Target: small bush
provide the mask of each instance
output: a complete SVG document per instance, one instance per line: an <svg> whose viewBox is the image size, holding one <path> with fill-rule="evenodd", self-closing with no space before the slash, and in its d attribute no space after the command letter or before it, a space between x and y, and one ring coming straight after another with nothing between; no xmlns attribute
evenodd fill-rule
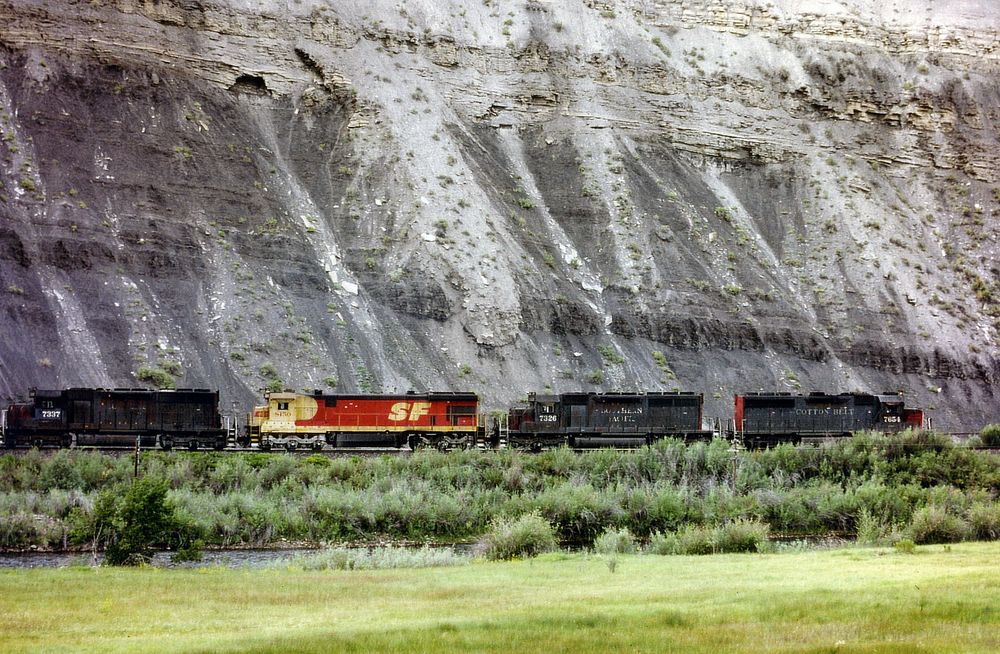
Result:
<svg viewBox="0 0 1000 654"><path fill-rule="evenodd" d="M484 548L484 556L490 560L507 560L517 558L528 558L557 548L555 532L551 524L537 513L523 515L516 519L500 518L495 520L481 542Z"/></svg>
<svg viewBox="0 0 1000 654"><path fill-rule="evenodd" d="M871 546L876 546L885 544L893 530L893 526L884 520L880 520L874 513L866 508L862 508L858 515L856 523L856 542L858 545Z"/></svg>
<svg viewBox="0 0 1000 654"><path fill-rule="evenodd" d="M754 520L740 519L713 528L695 525L689 525L675 533L654 533L646 550L654 554L667 555L671 554L692 555L702 555L716 553L736 553L760 551L767 542L769 531L768 524Z"/></svg>
<svg viewBox="0 0 1000 654"><path fill-rule="evenodd" d="M175 388L175 384L174 380L168 372L159 368L154 368L142 367L137 373L137 378L141 381L147 382L159 389L171 389Z"/></svg>
<svg viewBox="0 0 1000 654"><path fill-rule="evenodd" d="M914 554L916 550L916 545L912 540L908 539L901 539L894 544L894 548L897 552L907 554Z"/></svg>
<svg viewBox="0 0 1000 654"><path fill-rule="evenodd" d="M654 532L651 536L645 551L650 554L661 555L671 555L677 553L679 549L679 541L676 533L670 532L665 534L661 532Z"/></svg>
<svg viewBox="0 0 1000 654"><path fill-rule="evenodd" d="M36 514L17 513L9 514L3 511L0 515L0 547L7 548L23 548L37 545L58 546L62 543L65 531L60 521L48 516Z"/></svg>
<svg viewBox="0 0 1000 654"><path fill-rule="evenodd" d="M713 551L713 536L712 529L706 527L694 525L690 525L677 532L676 551L672 552L677 554L694 555L700 555L711 554Z"/></svg>
<svg viewBox="0 0 1000 654"><path fill-rule="evenodd" d="M995 540L1000 539L1000 504L975 503L969 508L968 519L971 537L978 540Z"/></svg>
<svg viewBox="0 0 1000 654"><path fill-rule="evenodd" d="M456 554L452 548L432 548L425 546L419 549L400 547L383 547L368 549L361 549L338 547L298 556L292 559L291 565L307 570L360 570L441 567L468 565L470 561L469 557Z"/></svg>
<svg viewBox="0 0 1000 654"><path fill-rule="evenodd" d="M721 553L730 553L753 552L759 551L763 545L767 543L769 532L768 525L759 521L742 519L738 519L713 529L713 539L714 551Z"/></svg>
<svg viewBox="0 0 1000 654"><path fill-rule="evenodd" d="M959 542L969 534L969 525L959 517L948 513L944 508L932 505L916 511L907 530L908 535L916 544L927 544Z"/></svg>
<svg viewBox="0 0 1000 654"><path fill-rule="evenodd" d="M990 424L983 428L980 433L980 439L985 446L994 447L1000 447L1000 424Z"/></svg>
<svg viewBox="0 0 1000 654"><path fill-rule="evenodd" d="M637 546L634 537L627 527L619 529L608 529L595 539L593 548L595 552L601 554L634 554L637 550Z"/></svg>

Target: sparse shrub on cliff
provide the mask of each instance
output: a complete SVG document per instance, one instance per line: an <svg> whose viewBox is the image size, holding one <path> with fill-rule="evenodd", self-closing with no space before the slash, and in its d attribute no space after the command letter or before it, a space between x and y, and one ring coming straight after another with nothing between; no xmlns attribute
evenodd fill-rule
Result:
<svg viewBox="0 0 1000 654"><path fill-rule="evenodd" d="M182 366L179 362L172 360L161 360L158 365L162 370L173 376L181 376L183 372Z"/></svg>
<svg viewBox="0 0 1000 654"><path fill-rule="evenodd" d="M726 222L732 222L733 216L733 212L731 208L722 206L719 206L715 208L714 212L717 217Z"/></svg>
<svg viewBox="0 0 1000 654"><path fill-rule="evenodd" d="M141 367L136 375L138 380L154 385L157 389L171 389L175 388L175 384L174 380L169 373L160 368Z"/></svg>
<svg viewBox="0 0 1000 654"><path fill-rule="evenodd" d="M653 37L652 42L664 55L668 57L672 56L671 52L662 41L659 37Z"/></svg>
<svg viewBox="0 0 1000 654"><path fill-rule="evenodd" d="M609 345L601 345L597 347L598 352L601 354L602 358L612 364L619 364L624 363L625 359L615 351L613 347Z"/></svg>

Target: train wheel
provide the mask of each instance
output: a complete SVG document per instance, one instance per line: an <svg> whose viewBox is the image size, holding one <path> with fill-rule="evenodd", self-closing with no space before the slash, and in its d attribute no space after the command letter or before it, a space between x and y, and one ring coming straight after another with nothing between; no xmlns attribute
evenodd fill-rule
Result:
<svg viewBox="0 0 1000 654"><path fill-rule="evenodd" d="M297 445L298 444L293 441L288 441L285 445L286 450L290 452L294 451L297 449Z"/></svg>
<svg viewBox="0 0 1000 654"><path fill-rule="evenodd" d="M312 450L315 451L322 451L325 445L321 442L317 441L312 444Z"/></svg>
<svg viewBox="0 0 1000 654"><path fill-rule="evenodd" d="M198 444L197 440L191 440L188 444L188 449L191 451L197 451L198 449L199 444Z"/></svg>
<svg viewBox="0 0 1000 654"><path fill-rule="evenodd" d="M167 451L171 450L173 446L173 442L171 438L165 437L166 438L161 438L160 445L163 450Z"/></svg>
<svg viewBox="0 0 1000 654"><path fill-rule="evenodd" d="M412 435L409 439L409 443L410 449L414 451L432 446L434 444L425 434L418 434L416 435Z"/></svg>

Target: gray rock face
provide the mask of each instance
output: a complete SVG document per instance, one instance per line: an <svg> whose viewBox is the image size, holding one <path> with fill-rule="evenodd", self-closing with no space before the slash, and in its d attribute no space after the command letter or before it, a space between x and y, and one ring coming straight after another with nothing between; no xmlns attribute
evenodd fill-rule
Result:
<svg viewBox="0 0 1000 654"><path fill-rule="evenodd" d="M706 393L708 416L729 417L733 392L760 390L906 390L912 403L930 408L937 425L961 431L1000 418L1000 266L998 256L1000 75L995 2L862 2L651 1L326 3L316 2L0 0L0 363L0 394L14 398L34 386L139 386L162 370L180 387L221 387L226 403L244 411L265 386L366 391L470 389L498 408L532 390L692 390Z"/></svg>

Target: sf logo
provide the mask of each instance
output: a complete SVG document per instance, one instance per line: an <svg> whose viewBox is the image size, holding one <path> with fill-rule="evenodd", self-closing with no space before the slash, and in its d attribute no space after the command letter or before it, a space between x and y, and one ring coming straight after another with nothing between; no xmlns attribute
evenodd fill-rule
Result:
<svg viewBox="0 0 1000 654"><path fill-rule="evenodd" d="M416 422L420 417L428 414L431 406L430 402L399 402L392 405L388 418L394 421L403 421Z"/></svg>

